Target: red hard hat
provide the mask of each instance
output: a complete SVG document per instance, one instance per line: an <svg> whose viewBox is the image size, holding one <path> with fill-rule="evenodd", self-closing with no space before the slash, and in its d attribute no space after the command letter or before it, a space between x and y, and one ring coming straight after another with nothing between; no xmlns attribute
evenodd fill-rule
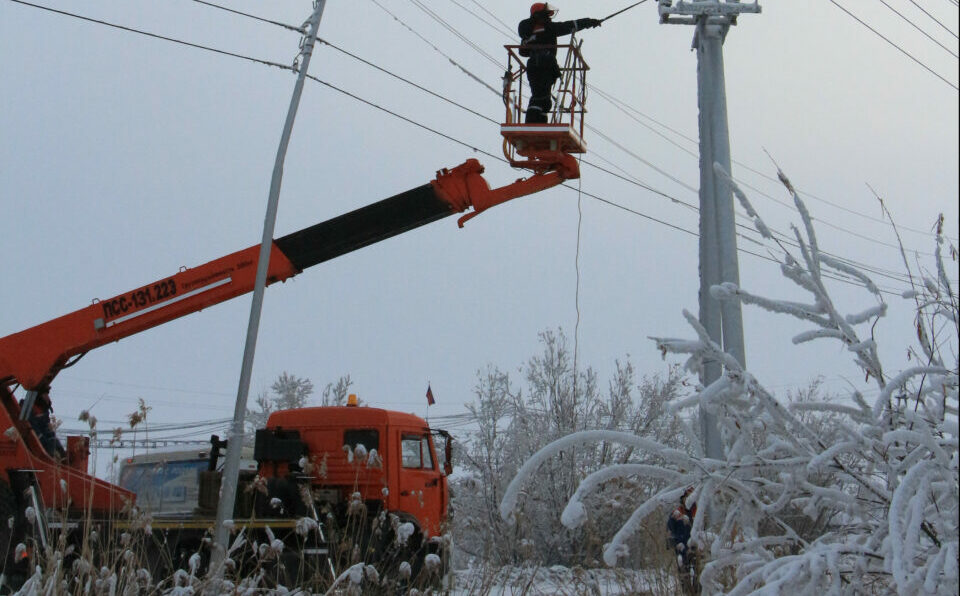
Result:
<svg viewBox="0 0 960 596"><path fill-rule="evenodd" d="M556 14L558 9L548 3L537 2L532 4L530 8L530 13L532 17L535 13L543 12L548 12L548 16L552 17Z"/></svg>

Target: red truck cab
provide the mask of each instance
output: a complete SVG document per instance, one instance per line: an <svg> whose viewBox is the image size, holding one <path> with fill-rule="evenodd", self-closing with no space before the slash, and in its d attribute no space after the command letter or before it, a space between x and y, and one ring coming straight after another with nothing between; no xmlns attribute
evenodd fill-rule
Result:
<svg viewBox="0 0 960 596"><path fill-rule="evenodd" d="M308 481L315 501L344 506L359 500L374 512L385 510L415 524L425 539L440 535L448 513L449 497L446 474L450 472L450 436L441 431L432 431L424 420L416 415L377 408L350 406L326 406L279 411L271 414L264 430L258 432L254 456L260 465L260 474L268 479L296 475ZM446 438L442 461L437 456L434 438L442 435Z"/></svg>

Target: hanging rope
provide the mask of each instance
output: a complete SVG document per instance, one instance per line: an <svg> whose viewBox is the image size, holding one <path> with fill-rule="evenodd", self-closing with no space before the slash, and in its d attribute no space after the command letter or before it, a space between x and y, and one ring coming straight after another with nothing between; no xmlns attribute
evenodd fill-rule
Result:
<svg viewBox="0 0 960 596"><path fill-rule="evenodd" d="M576 404L577 392L577 376L578 364L579 342L580 311L579 300L580 278L579 258L580 252L582 217L582 176L578 180L578 197L577 201L578 215L575 260L576 281L575 294L575 302L576 318L574 334L574 352L573 375L573 400ZM582 159L578 158L578 165Z"/></svg>

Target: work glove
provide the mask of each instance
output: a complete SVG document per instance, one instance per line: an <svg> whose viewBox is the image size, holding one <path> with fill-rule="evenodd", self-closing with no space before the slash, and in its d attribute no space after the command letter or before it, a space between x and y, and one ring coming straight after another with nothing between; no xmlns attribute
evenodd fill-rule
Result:
<svg viewBox="0 0 960 596"><path fill-rule="evenodd" d="M601 26L602 22L602 20L594 19L588 19L590 18L584 20L586 20L585 28L592 28Z"/></svg>

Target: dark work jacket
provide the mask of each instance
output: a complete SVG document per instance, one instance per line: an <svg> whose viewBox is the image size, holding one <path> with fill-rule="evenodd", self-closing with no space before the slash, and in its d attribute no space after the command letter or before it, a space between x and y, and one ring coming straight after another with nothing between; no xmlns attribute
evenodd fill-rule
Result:
<svg viewBox="0 0 960 596"><path fill-rule="evenodd" d="M586 18L569 21L555 22L548 20L535 19L531 17L523 20L519 23L518 31L521 41L521 46L555 46L558 42L558 37L571 34L586 27L587 22L591 20ZM528 70L533 69L553 70L556 76L559 76L559 66L556 59L557 50L553 47L547 48L529 48L521 47L520 54L529 58L527 64Z"/></svg>
<svg viewBox="0 0 960 596"><path fill-rule="evenodd" d="M691 535L692 523L693 518L696 514L696 505L693 505L689 511L682 504L672 512L667 522L667 529L674 544L682 544L686 547L688 541Z"/></svg>

